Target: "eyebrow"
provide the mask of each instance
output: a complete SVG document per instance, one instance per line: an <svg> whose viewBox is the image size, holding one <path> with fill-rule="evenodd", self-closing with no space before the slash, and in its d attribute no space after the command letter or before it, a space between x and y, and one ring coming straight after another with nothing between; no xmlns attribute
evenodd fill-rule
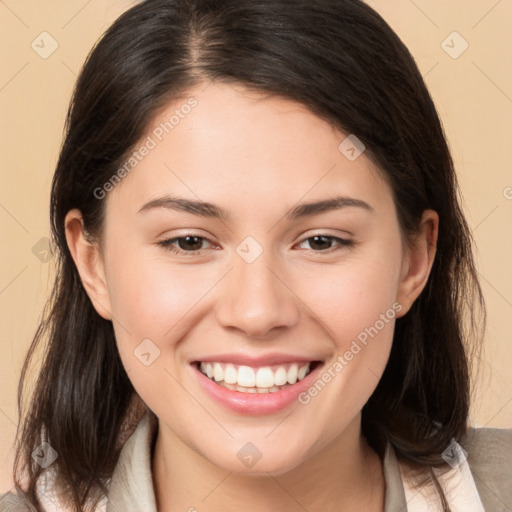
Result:
<svg viewBox="0 0 512 512"><path fill-rule="evenodd" d="M160 198L154 199L144 204L137 213L143 213L153 209L164 208L189 213L203 217L227 220L231 220L231 215L225 210L209 202L198 201L171 196L165 196ZM313 202L299 204L290 210L285 216L289 220L293 220L307 217L330 211L338 210L344 208L351 207L355 207L363 209L371 213L375 213L375 211L369 204L362 200L344 196L340 196Z"/></svg>

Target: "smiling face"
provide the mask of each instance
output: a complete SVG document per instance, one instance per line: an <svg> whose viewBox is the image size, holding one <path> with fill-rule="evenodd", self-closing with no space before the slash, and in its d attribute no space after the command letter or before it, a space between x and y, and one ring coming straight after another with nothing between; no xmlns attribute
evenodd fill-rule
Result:
<svg viewBox="0 0 512 512"><path fill-rule="evenodd" d="M68 214L68 242L91 300L102 317L112 319L121 358L136 391L160 419L160 431L170 445L181 446L219 467L238 472L285 472L335 446L346 447L342 441L359 435L360 412L379 381L390 353L395 318L404 315L426 282L433 255L419 242L417 252L404 248L390 188L364 153L352 161L337 147L347 136L293 101L263 98L241 86L214 83L196 88L158 114L141 143L150 148L127 175L106 197L106 213L99 254L73 229L79 216ZM250 452L249 441L263 455L253 468L242 461ZM308 364L313 371L293 386L295 372ZM247 392L215 383L214 379L224 379ZM172 129L161 127L176 112ZM183 108L190 96L197 101L193 108ZM263 394L252 388L254 383L271 391ZM300 207L305 203L321 203L315 207Z"/></svg>

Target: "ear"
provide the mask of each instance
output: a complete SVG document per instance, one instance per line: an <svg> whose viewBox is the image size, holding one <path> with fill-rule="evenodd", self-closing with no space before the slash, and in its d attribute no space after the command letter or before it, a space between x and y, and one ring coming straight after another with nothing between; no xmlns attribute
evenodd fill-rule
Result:
<svg viewBox="0 0 512 512"><path fill-rule="evenodd" d="M108 320L112 320L111 308L104 269L103 257L98 244L85 229L81 212L77 209L72 209L67 213L64 221L67 244L81 279L83 285L95 309L99 315Z"/></svg>
<svg viewBox="0 0 512 512"><path fill-rule="evenodd" d="M439 219L438 213L433 210L424 210L418 231L412 238L406 248L403 261L401 278L397 294L397 302L404 307L396 317L401 317L407 313L426 285L433 264L437 246Z"/></svg>

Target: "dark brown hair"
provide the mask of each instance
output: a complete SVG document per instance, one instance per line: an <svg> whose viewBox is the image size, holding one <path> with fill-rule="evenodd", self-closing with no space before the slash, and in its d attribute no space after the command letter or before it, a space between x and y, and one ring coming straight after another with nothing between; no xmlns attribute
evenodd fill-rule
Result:
<svg viewBox="0 0 512 512"><path fill-rule="evenodd" d="M242 84L267 95L295 100L347 134L354 134L365 144L367 153L391 186L403 235L413 236L424 209L437 210L440 220L437 254L426 287L405 316L397 320L390 360L376 389L362 411L362 430L370 445L381 455L388 440L402 459L427 467L444 464L441 454L453 438L459 441L468 428L471 353L478 345L477 330L484 325L485 310L473 260L471 235L461 209L452 159L435 107L412 55L380 15L359 0L146 0L124 13L100 39L81 70L67 116L64 139L51 188L51 236L58 253L57 275L52 294L26 359L19 388L20 425L16 459L16 486L37 506L36 483L44 471L31 459L31 452L46 438L59 455L51 468L77 511L106 489L121 450L120 434L136 395L118 354L112 324L98 315L84 289L66 243L64 224L65 213L74 208L81 210L86 230L94 237L101 235L105 203L93 193L111 178L144 135L156 113L196 84L208 80ZM40 348L44 357L30 401L24 400L29 364Z"/></svg>

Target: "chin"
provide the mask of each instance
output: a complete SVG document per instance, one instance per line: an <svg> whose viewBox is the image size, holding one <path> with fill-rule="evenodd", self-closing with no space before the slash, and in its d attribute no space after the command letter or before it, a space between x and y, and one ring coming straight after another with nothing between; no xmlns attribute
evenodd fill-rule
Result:
<svg viewBox="0 0 512 512"><path fill-rule="evenodd" d="M252 455L252 461L249 455L244 455L243 449L237 451L234 456L227 459L223 458L217 460L210 458L210 462L227 471L235 473L241 476L268 477L269 473L276 476L288 473L297 467L303 461L303 457L297 457L298 453L290 454L287 458L279 449L273 450L264 450L258 455L256 451Z"/></svg>

